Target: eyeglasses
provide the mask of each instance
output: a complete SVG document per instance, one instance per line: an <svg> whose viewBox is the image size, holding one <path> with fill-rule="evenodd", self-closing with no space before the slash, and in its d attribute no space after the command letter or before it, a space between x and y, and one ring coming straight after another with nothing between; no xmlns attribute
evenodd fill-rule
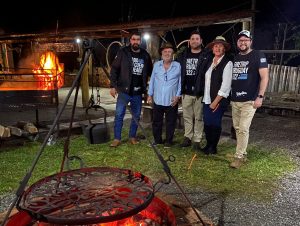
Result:
<svg viewBox="0 0 300 226"><path fill-rule="evenodd" d="M243 43L250 42L252 40L248 39L239 39L238 41L239 43Z"/></svg>
<svg viewBox="0 0 300 226"><path fill-rule="evenodd" d="M164 75L165 77L164 76L164 81L167 81L167 73L165 71Z"/></svg>

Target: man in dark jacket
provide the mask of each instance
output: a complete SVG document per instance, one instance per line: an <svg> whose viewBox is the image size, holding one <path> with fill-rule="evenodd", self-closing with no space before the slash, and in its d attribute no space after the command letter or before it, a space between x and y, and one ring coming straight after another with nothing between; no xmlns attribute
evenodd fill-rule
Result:
<svg viewBox="0 0 300 226"><path fill-rule="evenodd" d="M208 50L201 50L202 39L200 35L199 31L194 31L190 34L189 45L190 47L185 50L178 58L177 61L181 64L182 100L183 115L185 132L183 142L180 147L186 147L191 146L193 139L194 143L194 149L199 150L203 131L203 126L202 101L204 89L204 74L206 65L208 61Z"/></svg>
<svg viewBox="0 0 300 226"><path fill-rule="evenodd" d="M114 127L114 139L110 146L115 148L121 144L121 134L126 107L129 102L132 114L138 121L140 118L142 103L142 94L146 94L146 90L148 77L151 75L152 67L152 62L150 56L146 50L140 48L141 40L141 34L136 32L130 36L130 45L122 48L118 51L117 55L112 64L110 73L111 87L110 93L114 98L118 93L117 99L115 116ZM130 144L137 144L136 133L138 126L136 122L132 118L129 134Z"/></svg>

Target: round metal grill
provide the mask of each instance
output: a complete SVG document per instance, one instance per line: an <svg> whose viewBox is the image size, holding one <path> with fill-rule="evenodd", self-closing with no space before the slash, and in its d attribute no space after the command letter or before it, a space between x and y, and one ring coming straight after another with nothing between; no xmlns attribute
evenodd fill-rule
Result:
<svg viewBox="0 0 300 226"><path fill-rule="evenodd" d="M136 214L147 207L154 197L154 190L151 181L145 176L138 172L132 172L131 170L112 168L96 167L94 168L85 168L64 172L47 177L40 180L27 189L18 204L19 210L24 210L28 212L37 220L59 224L88 224L101 223L119 220Z"/></svg>

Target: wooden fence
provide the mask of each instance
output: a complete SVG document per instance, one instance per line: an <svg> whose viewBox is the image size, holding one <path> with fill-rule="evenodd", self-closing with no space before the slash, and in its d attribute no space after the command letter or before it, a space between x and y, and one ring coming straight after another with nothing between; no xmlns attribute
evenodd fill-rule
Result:
<svg viewBox="0 0 300 226"><path fill-rule="evenodd" d="M269 64L269 82L265 96L265 99L262 106L270 110L266 110L269 111L276 112L282 115L300 115L300 67L294 67L275 65Z"/></svg>
<svg viewBox="0 0 300 226"><path fill-rule="evenodd" d="M300 92L300 67L295 67L285 66L275 65L269 64L269 74L270 78L267 90L268 93L281 93L283 92L288 93L294 93L299 94Z"/></svg>

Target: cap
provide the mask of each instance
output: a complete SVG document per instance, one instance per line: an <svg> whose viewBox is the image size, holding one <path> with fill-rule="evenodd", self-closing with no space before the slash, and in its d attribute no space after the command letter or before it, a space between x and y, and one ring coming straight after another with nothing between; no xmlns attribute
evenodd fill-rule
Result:
<svg viewBox="0 0 300 226"><path fill-rule="evenodd" d="M252 37L250 31L246 30L241 30L243 31L239 32L237 38L238 36L238 40L241 36L244 36L248 38L252 39Z"/></svg>

